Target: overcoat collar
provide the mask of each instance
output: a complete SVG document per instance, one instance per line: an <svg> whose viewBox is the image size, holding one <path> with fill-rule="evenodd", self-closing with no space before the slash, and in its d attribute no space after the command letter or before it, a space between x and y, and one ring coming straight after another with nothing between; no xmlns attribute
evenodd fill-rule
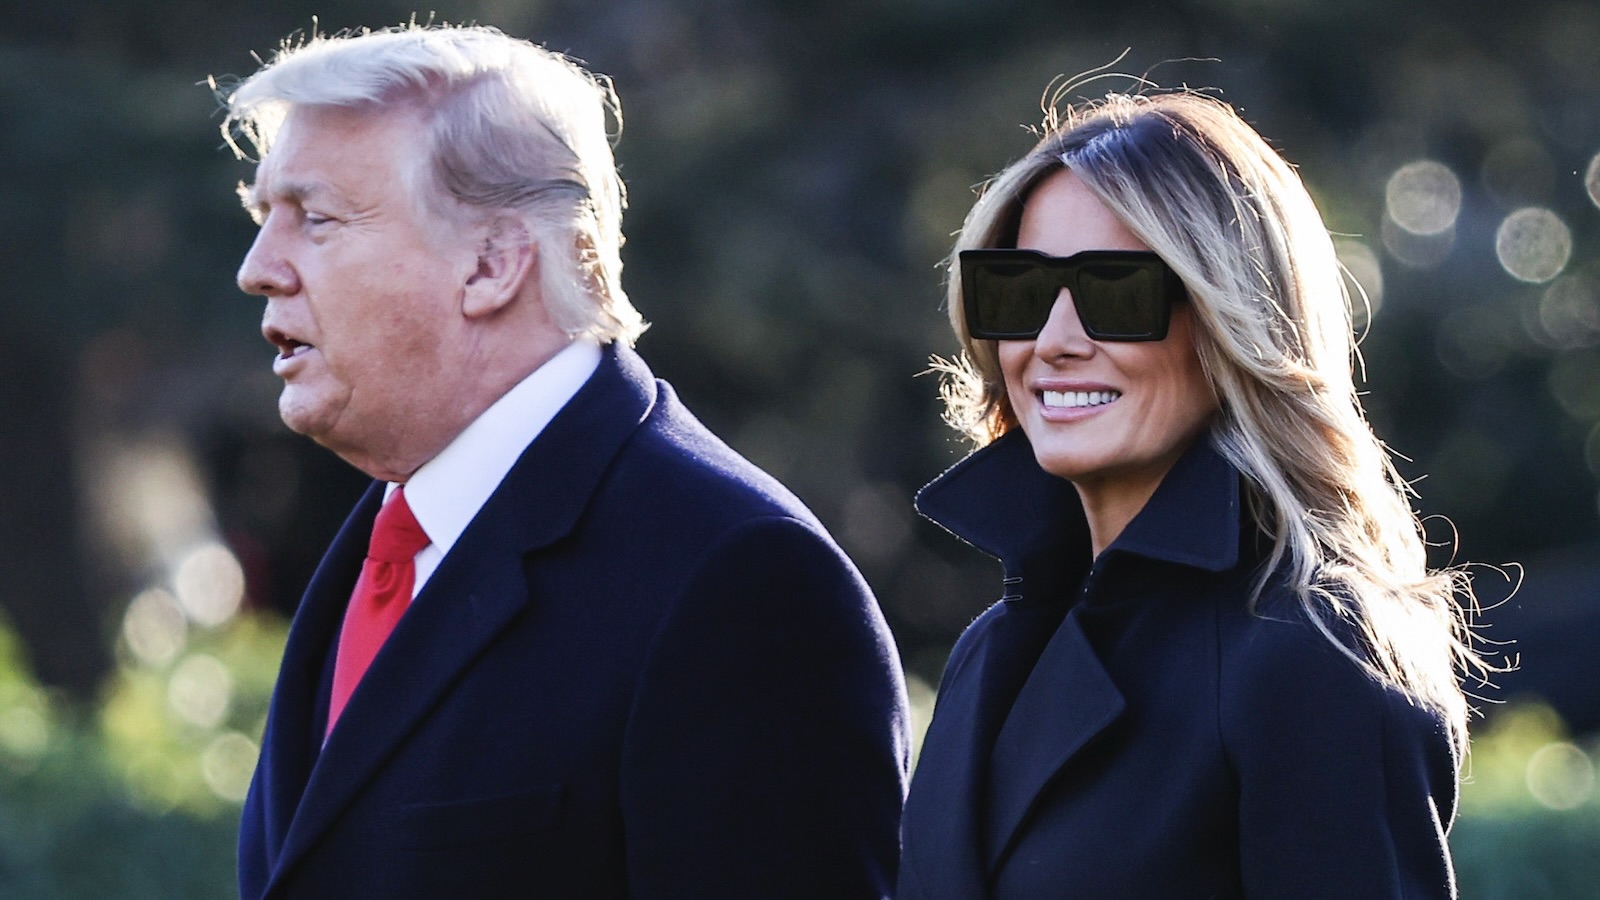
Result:
<svg viewBox="0 0 1600 900"><path fill-rule="evenodd" d="M971 900L988 895L988 878L1000 867L1040 793L1083 747L1122 714L1125 700L1097 657L1078 617L1068 612L1091 582L1112 571L1114 579L1135 578L1143 568L1127 565L1137 557L1217 572L1233 567L1239 556L1240 496L1238 472L1205 440L1196 443L1174 466L1145 507L1091 568L1088 526L1073 485L1040 469L1025 434L1016 429L952 467L917 495L918 511L960 538L1001 561L1006 578L1006 597L985 615L981 634L958 673L948 672L918 767L917 780L930 789L913 791L906 818L920 833L907 841L907 852L931 857L906 859L911 870L955 876L919 885L928 900ZM1063 686L1070 686L1072 703L1063 704Z"/></svg>
<svg viewBox="0 0 1600 900"><path fill-rule="evenodd" d="M609 464L656 403L656 383L643 361L629 349L612 346L589 381L525 451L420 592L374 660L319 754L326 707L320 671L343 616L382 496L382 483L373 486L352 513L313 577L290 631L263 748L274 768L262 773L267 808L265 820L273 872L268 892L306 853L473 659L536 598L528 594L522 558L559 540L574 528Z"/></svg>
<svg viewBox="0 0 1600 900"><path fill-rule="evenodd" d="M1021 428L1016 428L962 460L922 489L915 498L918 511L959 538L1002 562L1007 578L1043 576L1065 565L1087 567L1088 526L1075 489L1065 479L1049 474L1038 465L1030 442ZM1238 472L1213 446L1210 440L1202 438L1179 458L1145 506L1104 553L1108 557L1130 554L1223 572L1238 562L1241 497Z"/></svg>

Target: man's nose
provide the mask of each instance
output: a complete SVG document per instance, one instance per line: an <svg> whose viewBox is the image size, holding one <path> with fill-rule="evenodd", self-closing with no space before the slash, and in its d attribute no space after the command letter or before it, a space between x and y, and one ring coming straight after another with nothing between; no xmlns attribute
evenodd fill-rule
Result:
<svg viewBox="0 0 1600 900"><path fill-rule="evenodd" d="M298 275L293 265L282 250L281 241L270 218L259 230L237 273L237 283L241 291L253 295L269 297L291 295L299 290Z"/></svg>

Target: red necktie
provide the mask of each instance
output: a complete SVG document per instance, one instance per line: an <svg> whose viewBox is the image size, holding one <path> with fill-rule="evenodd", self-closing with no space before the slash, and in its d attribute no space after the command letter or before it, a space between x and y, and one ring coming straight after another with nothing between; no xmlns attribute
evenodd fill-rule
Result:
<svg viewBox="0 0 1600 900"><path fill-rule="evenodd" d="M410 602L415 580L414 556L431 542L408 507L401 488L397 488L377 514L368 551L341 629L336 659L327 727L329 733L364 673Z"/></svg>

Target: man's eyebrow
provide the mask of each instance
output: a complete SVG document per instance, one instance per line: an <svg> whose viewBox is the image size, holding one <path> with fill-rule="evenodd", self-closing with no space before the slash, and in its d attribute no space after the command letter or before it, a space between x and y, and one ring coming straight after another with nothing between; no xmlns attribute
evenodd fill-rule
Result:
<svg viewBox="0 0 1600 900"><path fill-rule="evenodd" d="M260 182L248 183L241 181L236 189L242 205L253 217L259 220L270 205L264 194L270 194L274 202L286 202L302 206L307 202L323 198L332 198L337 196L327 185L312 181L269 182L266 192L262 190Z"/></svg>
<svg viewBox="0 0 1600 900"><path fill-rule="evenodd" d="M312 181L292 181L271 183L267 192L277 201L285 201L301 204L308 200L331 196L333 192L325 185ZM250 184L241 182L238 189L241 200L247 207L259 208L267 204L259 182Z"/></svg>

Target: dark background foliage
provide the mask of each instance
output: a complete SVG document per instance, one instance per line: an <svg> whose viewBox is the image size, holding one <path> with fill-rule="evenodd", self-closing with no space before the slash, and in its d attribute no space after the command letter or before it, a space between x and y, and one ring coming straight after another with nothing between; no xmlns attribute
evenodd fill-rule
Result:
<svg viewBox="0 0 1600 900"><path fill-rule="evenodd" d="M1161 84L1216 88L1298 166L1376 307L1363 346L1369 416L1415 482L1441 562L1525 563L1523 590L1488 616L1493 637L1517 637L1523 665L1493 698L1538 694L1580 735L1600 728L1600 540L1600 172L1600 10L1589 2L1182 0L1147 8L1120 2L929 0L454 0L433 4L439 21L489 23L578 57L616 80L627 122L616 152L629 188L625 285L652 325L639 349L713 428L796 490L835 531L881 597L912 677L934 685L951 639L997 593L994 566L914 515L909 496L967 449L940 419L929 355L952 353L937 267L980 182L1026 150L1050 81L1110 63ZM118 673L118 631L130 598L165 578L188 542L219 535L244 567L247 605L286 614L364 479L278 424L269 348L257 334L259 303L235 290L232 273L253 235L231 192L251 171L224 150L207 76L248 75L290 32L394 24L431 11L384 0L148 0L0 3L0 549L0 605L23 641L32 673L71 707L92 708ZM1399 167L1424 158L1447 165L1461 183L1460 213L1441 235L1407 235L1386 214L1386 185ZM1558 275L1533 283L1510 276L1495 252L1505 216L1531 205L1564 222L1572 248ZM1479 590L1491 601L1507 594L1505 580L1483 568ZM1081 88L1087 96L1131 85L1114 79Z"/></svg>

